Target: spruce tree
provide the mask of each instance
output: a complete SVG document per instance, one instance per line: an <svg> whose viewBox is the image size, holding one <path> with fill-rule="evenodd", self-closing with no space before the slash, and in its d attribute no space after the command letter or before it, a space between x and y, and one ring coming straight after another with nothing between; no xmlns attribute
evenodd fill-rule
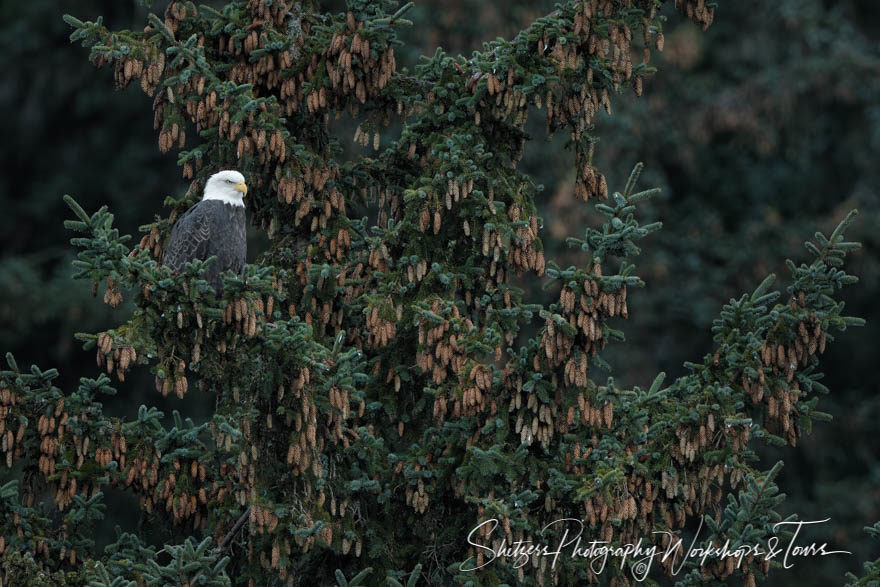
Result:
<svg viewBox="0 0 880 587"><path fill-rule="evenodd" d="M713 328L714 347L682 377L666 385L661 372L647 389L622 389L604 373L607 342L621 345L631 289L643 286L632 261L661 223L640 218L638 207L658 191L637 189L639 164L617 192L594 164L593 122L621 90L641 95L653 51L664 47L661 0L570 0L510 40L496 39L468 58L437 52L410 71L396 69L394 50L410 2L349 0L345 12L329 15L310 2L234 1L219 9L174 0L141 31L111 30L102 23L64 17L97 66L112 65L119 87L136 81L151 98L160 152L175 151L190 190L167 200L169 215L146 225L140 243L118 233L108 208L88 214L70 197L76 276L92 283L111 307L132 295L135 311L114 330L79 335L104 372L69 391L54 387L55 370L20 369L12 357L0 377L0 429L6 466L22 472L0 489L2 553L12 585L37 571L72 584L387 584L634 582L642 570L635 560L597 572L588 559L535 557L523 567L490 560L482 545L553 539L547 523L564 518L584 520L586 535L617 544L670 539L654 531L678 530L702 520L712 540L767 544L783 497L774 481L781 465L764 472L755 465L754 441L794 445L822 414L819 358L833 333L862 321L845 315L837 292L857 280L842 269L845 254L859 245L843 240L852 213L827 237L817 232L785 290L774 290L774 275L723 308ZM222 298L200 276L209 259L175 275L158 263L173 222L199 198L207 175L224 168L238 168L248 178L248 218L270 238L269 249L241 275L224 274ZM523 125L542 110L549 132L565 131L577 178L575 195L606 219L567 240L582 260L563 268L544 256L538 186L517 167L529 138ZM162 395L196 393L216 406L212 419L200 425L174 411L171 427L156 408L142 406L127 419L105 417L100 399L132 369L150 369ZM104 552L96 551L89 526L106 513L101 490L110 485L138 496L144 519L172 524L178 540L159 549L137 532L122 532ZM655 563L652 577L670 573L684 584L761 580L771 564L756 557L742 561ZM376 152L345 159L337 119L345 114L355 121L354 141ZM707 28L715 16L714 2L676 0L686 17ZM537 277L557 300L544 306L523 285Z"/></svg>

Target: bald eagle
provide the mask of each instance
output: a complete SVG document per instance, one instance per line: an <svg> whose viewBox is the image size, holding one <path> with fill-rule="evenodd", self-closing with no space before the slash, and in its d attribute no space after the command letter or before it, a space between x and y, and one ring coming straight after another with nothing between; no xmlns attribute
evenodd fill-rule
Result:
<svg viewBox="0 0 880 587"><path fill-rule="evenodd" d="M244 197L248 191L243 175L237 171L227 170L212 175L207 181L201 201L187 211L174 225L163 255L162 264L175 271L181 271L187 262L196 259L203 260L215 255L217 260L204 271L203 277L221 295L223 290L220 273L227 270L241 274L246 262L246 234Z"/></svg>

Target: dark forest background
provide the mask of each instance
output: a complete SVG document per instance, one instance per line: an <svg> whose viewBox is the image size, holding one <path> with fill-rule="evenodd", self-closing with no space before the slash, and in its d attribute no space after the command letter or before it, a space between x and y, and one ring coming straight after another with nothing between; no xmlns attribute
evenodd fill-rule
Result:
<svg viewBox="0 0 880 587"><path fill-rule="evenodd" d="M646 218L663 220L664 230L646 240L638 271L648 287L631 293L627 340L612 358L614 378L623 384L647 386L658 371L681 375L684 361L700 359L711 343L711 322L727 299L752 290L769 271L788 277L783 259L806 260L802 243L818 229L828 233L852 207L862 212L846 236L865 245L847 263L862 283L846 290L848 313L868 319L868 327L846 331L830 346L826 383L833 392L819 405L835 419L819 426L796 448L763 450L765 463L786 462L778 485L789 496L782 509L807 520L831 518L813 537L855 555L809 559L773 576L772 584L842 584L844 571L860 572L861 563L880 554L861 529L880 519L880 352L880 315L875 308L880 291L880 156L880 3L875 0L743 0L720 2L714 25L705 34L670 10L658 74L646 84L643 98L621 97L611 118L603 114L595 132L602 138L596 161L613 186L621 186L637 160L646 164L641 186L661 186L664 195L646 207ZM135 87L114 91L111 70L94 70L84 50L70 44L62 12L92 19L100 14L113 28L142 27L146 10L133 2L84 0L69 5L48 0L0 1L0 291L0 349L12 351L21 363L59 368L63 387L96 373L93 355L83 351L72 335L77 331L97 332L120 322L127 306L112 310L92 297L90 285L70 280L73 251L61 222L70 215L60 196L70 192L89 212L108 203L123 233L135 234L161 210L165 196L178 196L187 188L173 156L158 154L149 100ZM439 45L448 52L469 54L486 40L510 36L554 7L551 1L421 0L409 14L414 22L398 55L399 66L413 66L421 54L433 54ZM563 150L563 135L527 152L522 168L543 186L544 243L553 251L563 251L565 236L581 234L593 211L573 197L572 154ZM144 403L198 414L199 394L189 394L184 402L159 397L146 370L129 378L107 411L124 414ZM264 244L254 230L249 256L254 259ZM545 134L540 120L534 120L533 136ZM340 133L352 133L341 120Z"/></svg>

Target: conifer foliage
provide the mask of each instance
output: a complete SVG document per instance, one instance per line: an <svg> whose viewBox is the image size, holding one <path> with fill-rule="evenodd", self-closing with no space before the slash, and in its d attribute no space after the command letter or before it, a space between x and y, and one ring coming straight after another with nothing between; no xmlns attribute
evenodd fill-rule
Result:
<svg viewBox="0 0 880 587"><path fill-rule="evenodd" d="M760 543L771 536L780 497L771 472L755 469L751 439L793 445L821 414L817 395L826 392L816 367L832 332L861 322L844 314L836 292L857 279L842 270L843 257L858 244L842 240L851 213L829 237L817 232L784 295L769 276L753 293L730 301L714 325L715 348L669 386L660 373L648 389L621 389L600 375L606 343L622 341L630 290L642 286L632 262L643 240L661 224L641 221L637 206L656 192L636 190L640 165L617 193L593 162L592 122L621 90L642 94L652 51L664 48L660 0L582 0L566 2L511 40L495 40L468 58L437 53L409 72L395 67L396 34L411 3L349 0L343 14L324 14L313 3L272 0L233 1L221 9L173 0L162 17L151 15L143 31L112 31L102 23L64 17L97 66L113 66L119 87L136 81L151 98L160 151L175 151L190 188L182 199L169 198L170 215L147 225L139 244L118 233L107 208L89 215L71 198L77 276L102 288L107 305L134 296L135 313L113 330L79 335L103 372L70 391L53 386L54 370L21 370L10 355L0 378L0 429L4 464L23 472L0 489L0 542L7 582L38 571L93 585L166 584L346 584L561 583L600 579L586 559L537 557L520 568L487 558L487 550L468 543L468 532L487 519L471 539L490 548L520 540L547 541L541 529L560 517L585 520L587 535L617 543L667 539L654 530L677 530L703 517L712 539ZM204 261L175 276L158 263L173 221L199 198L206 177L221 168L239 168L248 179L248 215L270 238L270 247L242 276L226 274L221 299L200 276ZM543 110L549 132L566 131L577 177L575 195L603 213L606 222L568 240L582 255L581 265L561 268L544 257L534 182L516 168L526 141L525 120ZM217 404L213 419L199 425L175 412L169 428L158 410L143 405L131 420L105 417L100 399L132 369L151 369L161 395L196 393ZM103 552L96 551L88 525L106 514L101 490L111 485L138 496L144 516L169 521L180 540L160 548L127 531ZM771 570L768 562L748 559L738 569L727 562L655 567L689 583L761 580ZM358 123L353 140L376 151L346 160L332 120L344 113ZM547 307L531 302L514 277L540 278L559 298ZM684 15L707 28L715 16L714 2L676 0ZM602 575L634 583L633 569L611 566Z"/></svg>

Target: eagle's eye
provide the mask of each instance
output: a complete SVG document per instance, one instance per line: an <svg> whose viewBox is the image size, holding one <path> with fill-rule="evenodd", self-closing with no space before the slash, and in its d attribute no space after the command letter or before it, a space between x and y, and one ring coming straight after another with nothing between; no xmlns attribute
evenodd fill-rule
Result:
<svg viewBox="0 0 880 587"><path fill-rule="evenodd" d="M226 178L225 182L230 184L234 183L233 180L227 179Z"/></svg>

